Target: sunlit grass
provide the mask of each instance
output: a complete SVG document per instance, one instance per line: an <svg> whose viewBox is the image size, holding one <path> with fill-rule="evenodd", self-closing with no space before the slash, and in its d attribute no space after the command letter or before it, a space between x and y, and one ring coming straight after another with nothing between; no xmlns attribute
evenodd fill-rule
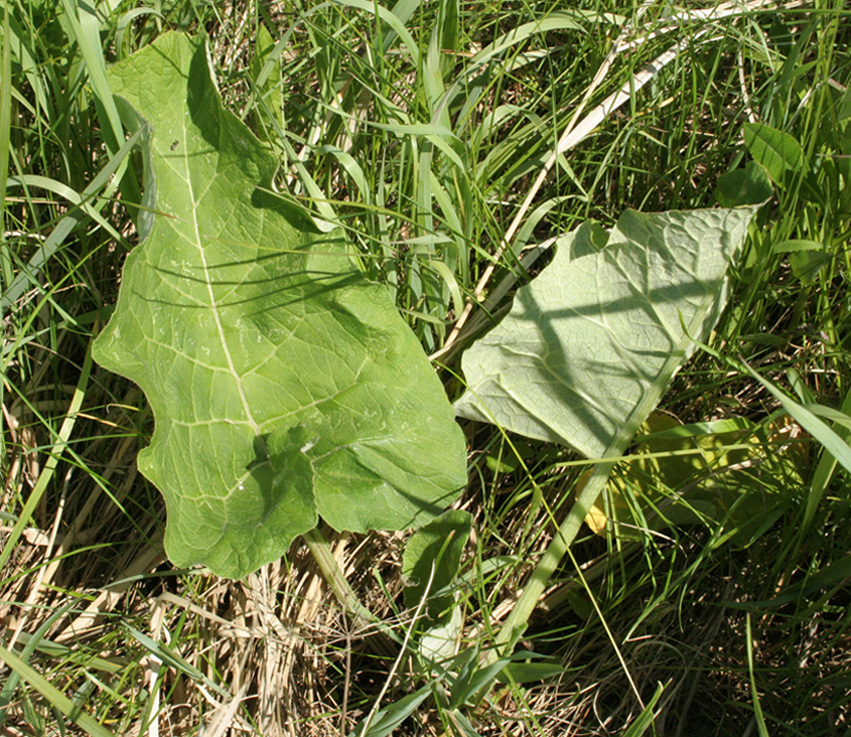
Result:
<svg viewBox="0 0 851 737"><path fill-rule="evenodd" d="M397 26L377 19L373 3L210 6L188 2L113 13L67 2L10 3L1 61L12 69L0 85L0 164L8 154L0 263L3 314L0 539L0 641L43 680L0 671L0 720L14 734L96 733L80 712L114 735L146 731L155 720L162 734L283 734L344 734L368 714L386 684L381 708L403 710L405 696L427 686L430 694L403 726L411 734L461 734L465 728L451 708L450 675L435 679L405 658L390 680L391 658L336 605L303 546L239 583L169 567L161 551L165 509L157 492L135 470L135 456L153 422L138 388L90 364L89 347L115 300L124 256L137 237L126 207L143 184L101 73L106 65L149 43L164 29L206 30L223 98L281 158L277 185L318 218L341 225L364 272L386 285L454 397L461 392L457 360L466 337L490 323L478 300L498 317L514 287L529 278L517 262L533 247L593 216L608 226L628 207L651 210L713 206L718 177L749 162L742 126L755 120L792 135L803 147L803 166L777 183L735 271L735 294L710 343L722 358L744 361L800 401L849 411L851 367L851 186L849 18L838 4L720 7L709 17L662 5L530 3L499 4L397 3ZM493 687L488 699L463 707L469 726L483 734L591 734L638 729L642 710L662 682L654 733L740 735L751 729L827 736L848 729L848 477L797 427L798 479L778 495L777 465L753 456L745 469L716 468L721 482L746 472L750 494L769 499L764 524L741 529L736 513L619 536L584 534L571 551L584 577L566 560L520 645L565 666L562 678ZM485 650L571 501L583 466L570 452L468 423L471 484L459 503L476 518L458 592L464 605L463 648ZM685 424L737 418L764 429L779 405L760 383L704 352L680 374L662 409ZM331 547L363 604L404 635L412 617L400 604L402 535L334 537ZM647 478L625 466L623 492L633 502L647 492ZM585 118L594 122L581 141L563 137ZM674 493L654 478L660 515ZM616 109L597 107L623 89L627 99ZM661 59L642 88L634 89L643 69ZM456 321L469 308L469 326L451 338ZM57 691L82 710L63 713ZM796 252L790 241L821 245Z"/></svg>

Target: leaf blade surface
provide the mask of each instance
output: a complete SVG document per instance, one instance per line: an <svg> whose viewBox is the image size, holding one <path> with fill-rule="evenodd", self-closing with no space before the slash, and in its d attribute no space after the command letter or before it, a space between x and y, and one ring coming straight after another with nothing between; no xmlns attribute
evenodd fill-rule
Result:
<svg viewBox="0 0 851 737"><path fill-rule="evenodd" d="M505 429L533 438L569 445L590 458L619 456L632 436L658 402L676 372L693 351L692 338L699 338L714 324L726 298L726 270L733 253L742 243L755 208L645 214L629 211L623 214L602 246L599 227L589 222L562 238L554 260L531 284L519 289L509 314L495 329L465 352L461 363L469 388L455 404L456 413L465 418L497 423Z"/></svg>
<svg viewBox="0 0 851 737"><path fill-rule="evenodd" d="M94 346L96 361L139 384L151 404L157 425L149 446L139 453L139 468L163 493L167 506L166 552L176 565L205 564L221 576L239 577L282 555L296 536L314 527L320 515L337 530L398 529L428 522L453 500L465 482L465 444L442 388L414 336L401 319L384 287L366 281L351 263L339 232L319 233L305 215L273 195L272 179L278 163L237 118L224 109L210 74L203 43L180 34L165 34L154 44L112 68L109 79L114 92L124 100L125 114L150 127L146 149L146 204L152 208L139 227L145 241L128 256L116 311Z"/></svg>

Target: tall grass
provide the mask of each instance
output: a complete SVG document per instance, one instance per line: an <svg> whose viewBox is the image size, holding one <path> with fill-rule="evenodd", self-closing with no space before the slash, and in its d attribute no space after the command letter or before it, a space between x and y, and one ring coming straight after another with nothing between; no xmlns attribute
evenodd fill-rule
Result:
<svg viewBox="0 0 851 737"><path fill-rule="evenodd" d="M0 540L0 723L13 734L339 734L375 711L373 725L396 716L407 734L740 734L751 731L838 735L848 723L848 475L794 422L780 420L776 397L729 361L743 361L802 403L843 411L828 418L846 438L849 408L851 177L851 25L841 2L729 5L675 10L670 4L558 3L362 2L210 5L187 2L138 6L19 0L5 5L0 84L0 168L5 184L0 270L3 315ZM443 674L424 674L408 655L395 661L328 596L321 574L303 546L240 582L170 567L162 554L163 503L133 465L153 422L139 389L91 364L89 347L115 300L124 256L137 242L133 219L142 180L103 71L170 28L206 33L223 98L281 158L277 186L314 217L345 228L353 256L370 278L385 283L454 397L460 392L459 351L504 310L511 293L547 262L546 241L592 216L609 226L626 207L653 210L713 206L718 177L747 164L743 124L758 121L791 135L802 145L803 166L777 183L736 269L736 294L705 351L680 374L662 409L683 424L707 423L716 478L741 496L728 510L687 523L650 524L656 513L666 515L677 492L636 458L619 472L619 490L635 514L630 534L584 534L548 589L520 647L546 657L549 678L493 685L478 664L573 496L583 465L567 451L469 423L470 485L460 502L477 521L458 587L464 614L460 660ZM400 535L334 537L332 551L364 605L403 635L417 624L401 606ZM487 699L449 707L463 673L491 688ZM732 449L757 436L769 439L771 451Z"/></svg>

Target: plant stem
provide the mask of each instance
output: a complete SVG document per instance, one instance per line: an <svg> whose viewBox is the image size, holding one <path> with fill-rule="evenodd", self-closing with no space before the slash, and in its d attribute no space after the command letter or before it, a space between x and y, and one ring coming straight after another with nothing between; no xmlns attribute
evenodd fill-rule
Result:
<svg viewBox="0 0 851 737"><path fill-rule="evenodd" d="M566 553L568 548L574 541L589 510L605 487L609 475L616 461L602 461L595 466L591 476L568 513L550 544L531 575L519 598L497 634L495 641L497 646L488 659L494 663L501 654L509 654L526 629L529 619L552 576Z"/></svg>
<svg viewBox="0 0 851 737"><path fill-rule="evenodd" d="M326 582L339 602L355 619L355 623L359 628L376 627L392 641L398 643L399 639L395 632L361 602L352 588L338 562L332 553L328 542L317 527L301 536L317 564Z"/></svg>

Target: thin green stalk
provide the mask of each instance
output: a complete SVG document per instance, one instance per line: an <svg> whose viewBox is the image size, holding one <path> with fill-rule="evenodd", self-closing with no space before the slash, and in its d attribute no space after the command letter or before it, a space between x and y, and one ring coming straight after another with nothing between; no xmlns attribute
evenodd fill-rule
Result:
<svg viewBox="0 0 851 737"><path fill-rule="evenodd" d="M72 400L48 458L13 528L0 554L0 570L3 570L26 527L30 524L32 515L53 477L62 455L67 447L86 393L92 365L91 347L89 345Z"/></svg>
<svg viewBox="0 0 851 737"><path fill-rule="evenodd" d="M56 225L46 239L11 283L7 285L0 296L0 311L5 315L25 292L30 289L47 262L51 259L75 229L89 216L83 208L72 208ZM116 156L110 158L105 165L83 190L79 197L80 203L89 203L100 192L99 198L88 209L89 213L99 213L111 197L112 181L122 167L126 165L126 160L144 133L145 129L141 127L129 137Z"/></svg>
<svg viewBox="0 0 851 737"><path fill-rule="evenodd" d="M9 2L5 2L4 14L2 49L0 60L0 258L2 271L3 285L8 284L11 271L10 260L6 251L6 197L8 177L8 166L11 135L11 62L9 36ZM5 437L0 433L0 453L5 458L6 454ZM4 402L4 387L0 381L0 402Z"/></svg>
<svg viewBox="0 0 851 737"><path fill-rule="evenodd" d="M836 470L838 462L835 456L824 450L812 478L808 495L804 519L801 528L802 532L806 532L810 526L824 494ZM851 415L851 390L846 395L840 411L847 415ZM834 422L833 428L841 438L848 439L849 431Z"/></svg>
<svg viewBox="0 0 851 737"><path fill-rule="evenodd" d="M769 733L766 726L760 702L755 676L755 670L753 652L753 640L751 622L751 615L749 611L746 616L746 635L747 639L746 644L751 693L753 701L754 717L760 737L769 737Z"/></svg>
<svg viewBox="0 0 851 737"><path fill-rule="evenodd" d="M125 138L124 129L115 99L108 81L106 61L104 57L100 36L100 21L91 5L73 0L61 0L66 20L70 29L72 39L76 42L81 56L84 62L93 94L93 99L104 142L110 157L116 157L124 142ZM128 169L128 163L122 158L120 162L120 168L116 176L116 184L120 184L123 198L132 206L141 201L141 191L132 169Z"/></svg>
<svg viewBox="0 0 851 737"><path fill-rule="evenodd" d="M361 602L350 585L344 573L332 552L329 544L317 527L312 530L303 534L302 538L319 568L326 582L339 602L355 619L359 627L375 627L394 642L399 643L399 639L395 632Z"/></svg>
<svg viewBox="0 0 851 737"><path fill-rule="evenodd" d="M8 175L8 167L11 132L11 65L9 29L9 2L5 6L3 29L2 58L0 56L0 241L5 240L5 231L6 191Z"/></svg>
<svg viewBox="0 0 851 737"><path fill-rule="evenodd" d="M576 537L586 516L596 500L605 488L608 477L616 462L612 461L604 461L596 465L588 481L562 523L553 539L532 573L518 600L497 634L495 641L497 648L490 656L490 661L495 661L499 655L510 652L522 635L537 604L558 566Z"/></svg>
<svg viewBox="0 0 851 737"><path fill-rule="evenodd" d="M20 653L20 658L26 664L42 642L45 634L56 621L67 614L68 610L75 605L74 599L53 611L51 615L40 625L34 634L20 632L16 633L21 640L26 640L24 648ZM0 690L0 729L5 722L9 706L13 699L21 678L21 673L13 670ZM13 647L14 641L14 637L9 643L9 647Z"/></svg>
<svg viewBox="0 0 851 737"><path fill-rule="evenodd" d="M66 20L86 66L105 143L110 155L116 155L124 139L124 132L116 102L107 79L106 64L101 46L100 31L100 22L89 4L79 3L74 0L61 0Z"/></svg>

